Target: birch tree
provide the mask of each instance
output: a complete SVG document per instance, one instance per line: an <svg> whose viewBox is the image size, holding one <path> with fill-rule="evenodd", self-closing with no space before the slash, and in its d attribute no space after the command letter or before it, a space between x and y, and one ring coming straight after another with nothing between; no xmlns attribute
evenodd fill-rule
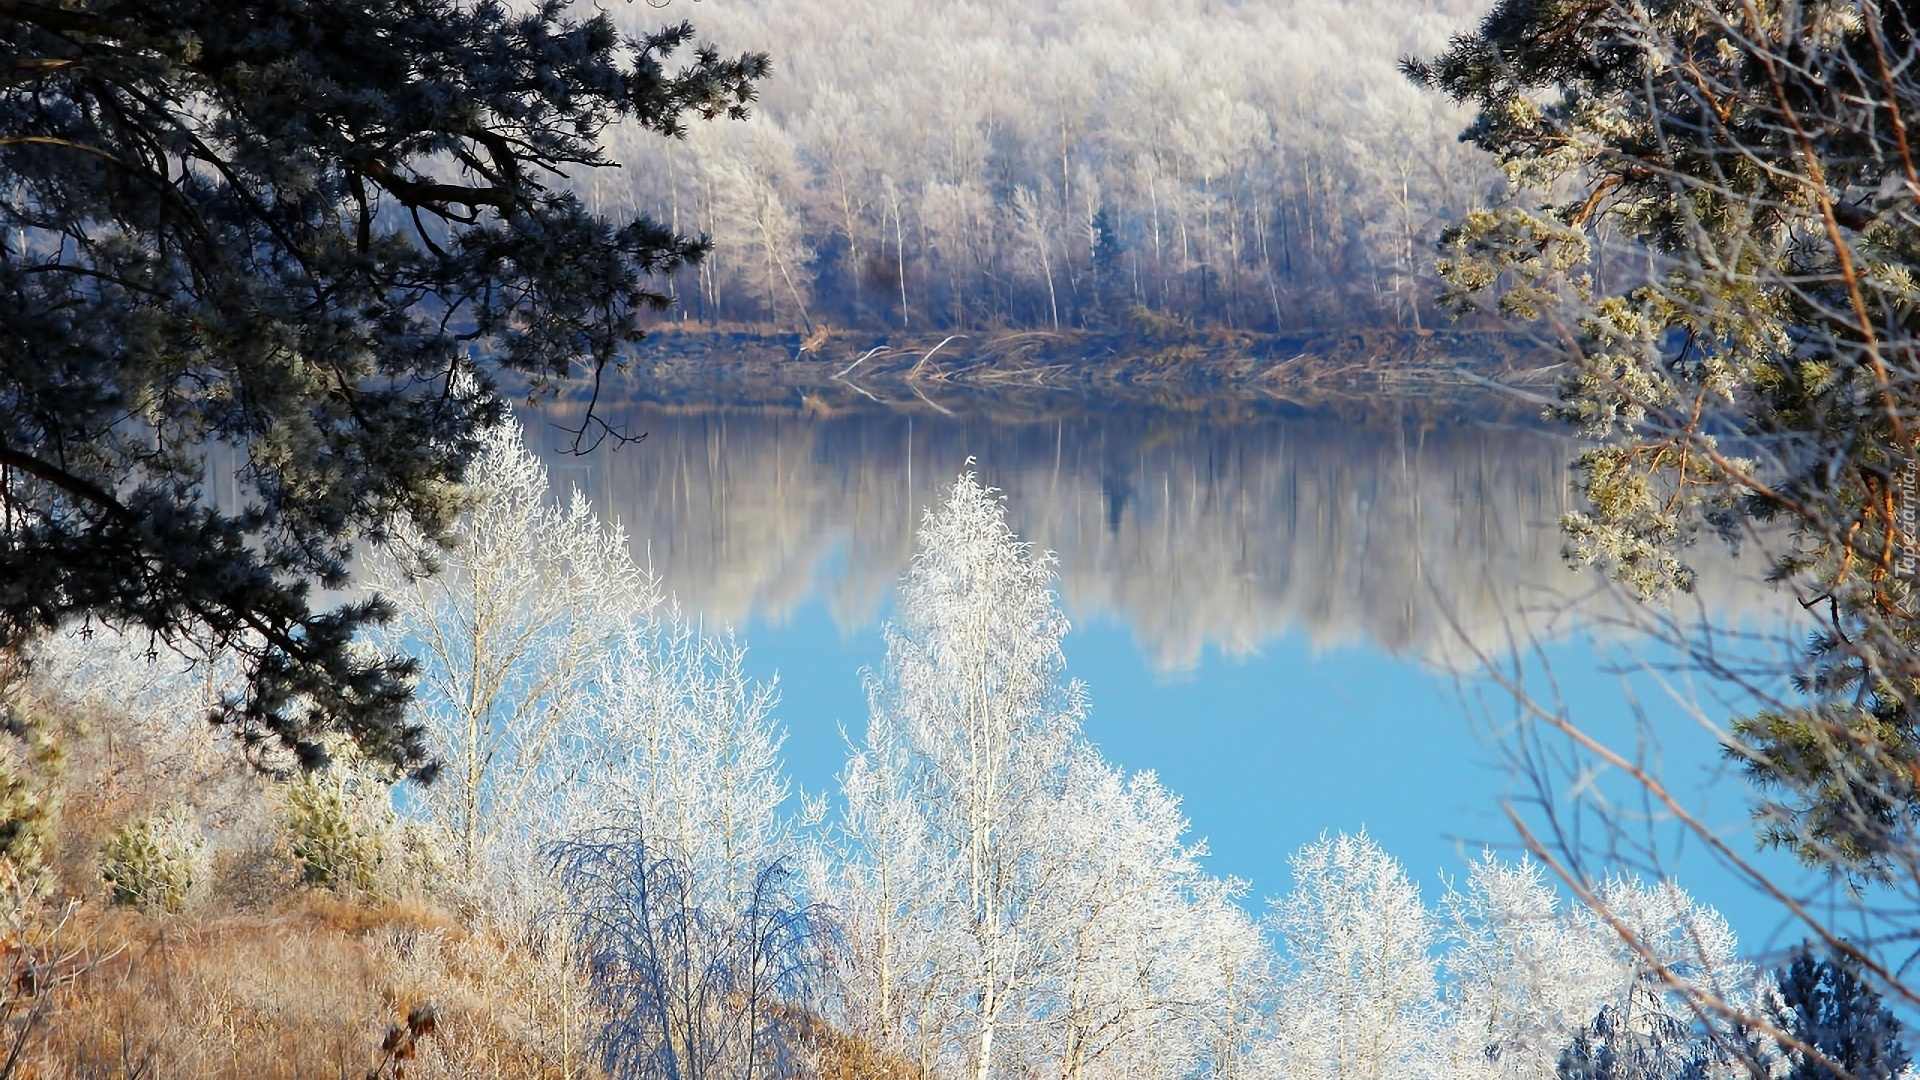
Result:
<svg viewBox="0 0 1920 1080"><path fill-rule="evenodd" d="M964 475L926 519L918 552L901 590L898 621L887 629L888 666L869 682L872 710L866 742L842 778L848 806L842 829L847 864L839 886L850 939L848 995L854 1022L887 1052L903 1055L927 1071L985 1078L1043 1073L1071 1080L1110 1076L1184 1076L1217 1068L1228 1074L1241 1051L1264 980L1264 942L1237 902L1240 885L1206 875L1175 798L1149 774L1129 778L1107 765L1080 732L1085 693L1065 677L1060 641L1068 626L1050 591L1051 564L1010 532L1000 500Z"/></svg>
<svg viewBox="0 0 1920 1080"><path fill-rule="evenodd" d="M1635 968L1625 962L1617 936L1605 934L1561 902L1535 861L1507 864L1488 853L1471 866L1465 890L1449 892L1442 903L1450 945L1442 962L1447 975L1445 1051L1450 1071L1457 1076L1534 1077L1549 1074L1564 1046L1630 979Z"/></svg>
<svg viewBox="0 0 1920 1080"><path fill-rule="evenodd" d="M1089 751L1077 760L1065 838L1073 867L1060 896L1062 944L1057 988L1044 1022L1043 1056L1057 1062L1061 1080L1107 1077L1232 1076L1252 1026L1250 1005L1261 1001L1266 991L1268 946L1239 902L1244 883L1213 878L1199 865L1206 846L1188 842L1178 799L1149 772L1127 778Z"/></svg>
<svg viewBox="0 0 1920 1080"><path fill-rule="evenodd" d="M787 854L788 830L780 812L790 790L779 755L784 736L773 716L777 690L744 674L745 650L730 632L707 633L664 604L657 616L631 622L610 641L587 685L584 722L568 726L568 755L580 762L566 817L572 830L612 827L639 829L657 852L685 862L697 903L705 910L730 910L751 892L755 878Z"/></svg>
<svg viewBox="0 0 1920 1080"><path fill-rule="evenodd" d="M1439 1015L1435 998L1435 921L1400 865L1364 833L1325 838L1300 850L1291 860L1295 884L1289 894L1273 904L1270 924L1284 942L1289 969L1282 985L1277 1021L1288 1075L1303 1080L1367 1080L1390 1075L1416 1075L1430 1068L1429 1056Z"/></svg>
<svg viewBox="0 0 1920 1080"><path fill-rule="evenodd" d="M1060 311L1051 251L1053 224L1048 211L1052 193L1043 188L1042 194L1036 195L1033 189L1021 186L1014 188L1011 204L1014 218L1032 246L1033 260L1039 269L1046 286L1047 302L1053 328L1058 329L1060 325Z"/></svg>
<svg viewBox="0 0 1920 1080"><path fill-rule="evenodd" d="M427 814L448 832L457 866L469 876L505 863L509 847L529 866L527 844L556 825L561 793L579 777L579 762L560 752L587 707L600 665L625 625L652 612L661 603L657 583L633 562L623 530L602 522L582 492L560 501L552 497L546 469L526 446L519 424L510 420L488 432L468 472L468 506L450 530L451 546L443 549L403 520L395 523L396 547L405 557L371 564L367 580L393 603L396 618L381 632L384 645L413 655L419 664L415 711L427 726L431 751L444 765L440 779L419 794Z"/></svg>
<svg viewBox="0 0 1920 1080"><path fill-rule="evenodd" d="M907 783L912 751L889 715L876 709L869 721L865 748L851 758L841 780L846 804L840 830L843 845L826 856L839 862L816 877L836 877L836 905L847 933L848 949L839 982L848 1004L848 1022L882 1050L914 1062L922 1074L930 1074L941 1062L949 1019L939 965L943 940L933 917L941 898L952 892L953 861L932 847L938 841L924 826L917 797Z"/></svg>
<svg viewBox="0 0 1920 1080"><path fill-rule="evenodd" d="M901 589L898 621L887 628L887 667L870 689L875 713L887 719L881 730L905 741L898 780L917 808L920 853L952 861L952 873L932 875L938 887L923 897L916 915L939 933L937 961L921 964L920 977L948 981L942 989L957 1010L950 1033L958 1063L973 1080L995 1076L997 1042L1020 1021L1043 978L1051 944L1044 918L1046 890L1061 867L1051 855L1059 836L1059 807L1085 702L1081 686L1064 680L1060 642L1068 627L1051 593L1051 560L1017 539L1006 525L1004 504L967 474L925 518L919 549Z"/></svg>

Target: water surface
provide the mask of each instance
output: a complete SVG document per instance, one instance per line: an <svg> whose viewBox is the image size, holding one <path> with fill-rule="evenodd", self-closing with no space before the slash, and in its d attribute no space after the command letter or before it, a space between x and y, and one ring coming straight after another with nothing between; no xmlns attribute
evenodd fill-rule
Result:
<svg viewBox="0 0 1920 1080"><path fill-rule="evenodd" d="M742 631L757 671L780 678L793 775L808 790L829 787L867 713L860 669L882 663L881 622L910 559L921 514L963 469L1005 492L1012 528L1057 559L1060 597L1075 626L1066 644L1071 673L1088 684L1094 706L1087 731L1112 761L1157 772L1184 797L1196 834L1210 839L1215 871L1249 878L1257 896L1286 889L1286 855L1325 831L1367 828L1436 896L1441 874L1458 874L1482 843L1513 843L1500 800L1515 790L1496 730L1512 711L1472 675L1483 659L1529 654L1552 667L1561 694L1589 714L1623 726L1622 684L1598 657L1597 643L1622 643L1635 605L1563 560L1557 521L1574 504L1567 464L1577 448L1513 398L1353 398L1305 404L1273 400L1104 405L1065 394L1014 401L958 393L830 407L798 390L790 403L673 405L637 400L597 408L603 420L645 440L570 455L577 405L526 417L559 485L577 484L625 528L685 609ZM1778 603L1737 561L1702 559L1698 609L1733 621ZM1711 785L1719 759L1703 731L1675 719L1658 751L1677 772ZM1736 830L1743 812L1735 790L1718 803ZM1712 893L1709 869L1695 863L1689 885Z"/></svg>

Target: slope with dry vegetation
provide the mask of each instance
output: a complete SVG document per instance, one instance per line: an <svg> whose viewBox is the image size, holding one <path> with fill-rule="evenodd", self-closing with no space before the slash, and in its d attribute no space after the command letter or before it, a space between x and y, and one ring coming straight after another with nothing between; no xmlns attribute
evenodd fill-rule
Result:
<svg viewBox="0 0 1920 1080"><path fill-rule="evenodd" d="M15 722L56 736L63 754L9 762L15 806L33 802L45 811L11 837L0 915L0 1013L5 1021L0 1075L27 1077L269 1077L393 1075L420 1077L573 1077L591 1075L582 1052L586 1026L577 977L557 940L483 918L467 898L442 894L398 859L358 883L306 884L298 823L288 812L302 786L262 776L211 746L167 745L154 737L153 716L111 711L44 692L15 702ZM190 799L198 806L174 832L199 831L181 852L178 837L147 826ZM103 880L117 859L123 864L124 890Z"/></svg>

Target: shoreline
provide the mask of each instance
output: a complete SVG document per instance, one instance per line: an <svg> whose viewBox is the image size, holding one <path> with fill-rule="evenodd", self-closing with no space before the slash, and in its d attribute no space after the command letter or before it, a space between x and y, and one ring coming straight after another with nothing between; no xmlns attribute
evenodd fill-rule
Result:
<svg viewBox="0 0 1920 1080"><path fill-rule="evenodd" d="M806 382L823 378L1032 385L1036 386L1174 384L1378 389L1393 385L1494 380L1513 386L1549 386L1555 366L1534 341L1508 331L1438 330L1313 331L1276 334L1221 329L976 331L903 334L821 329L812 334L775 334L667 327L652 330L631 356L636 371L651 366L664 375L690 363L710 372L780 374Z"/></svg>
<svg viewBox="0 0 1920 1080"><path fill-rule="evenodd" d="M1542 410L1552 399L1557 369L1535 344L1512 334L1453 331L1375 331L1276 335L1234 331L1194 331L1149 335L1128 332L1082 331L920 335L855 333L777 334L663 329L654 331L598 386L599 403L645 403L658 410L763 409L823 416L880 409L1037 420L1084 413L1123 410L1230 420L1236 416L1331 414L1362 424L1390 414L1433 422L1462 421L1540 423ZM590 383L572 382L537 407L559 416L586 408L595 392Z"/></svg>

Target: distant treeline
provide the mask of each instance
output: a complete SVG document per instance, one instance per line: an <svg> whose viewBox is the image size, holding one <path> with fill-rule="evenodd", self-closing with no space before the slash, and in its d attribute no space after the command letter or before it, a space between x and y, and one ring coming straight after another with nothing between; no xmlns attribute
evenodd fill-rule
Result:
<svg viewBox="0 0 1920 1080"><path fill-rule="evenodd" d="M1205 2L1179 11L1138 0L1007 0L929 4L898 0L794 0L778 4L710 0L674 11L724 50L766 49L776 62L752 121L695 125L688 140L664 143L627 130L607 133L611 150L628 168L594 175L588 196L606 209L637 209L714 239L713 255L672 282L683 319L806 332L821 324L916 331L1119 326L1145 318L1259 330L1368 325L1413 328L1433 325L1430 242L1454 214L1485 197L1498 177L1483 157L1456 141L1465 117L1408 84L1394 69L1400 55L1431 53L1477 17L1473 0L1286 0L1271 4ZM668 14L636 5L615 12L639 28Z"/></svg>

